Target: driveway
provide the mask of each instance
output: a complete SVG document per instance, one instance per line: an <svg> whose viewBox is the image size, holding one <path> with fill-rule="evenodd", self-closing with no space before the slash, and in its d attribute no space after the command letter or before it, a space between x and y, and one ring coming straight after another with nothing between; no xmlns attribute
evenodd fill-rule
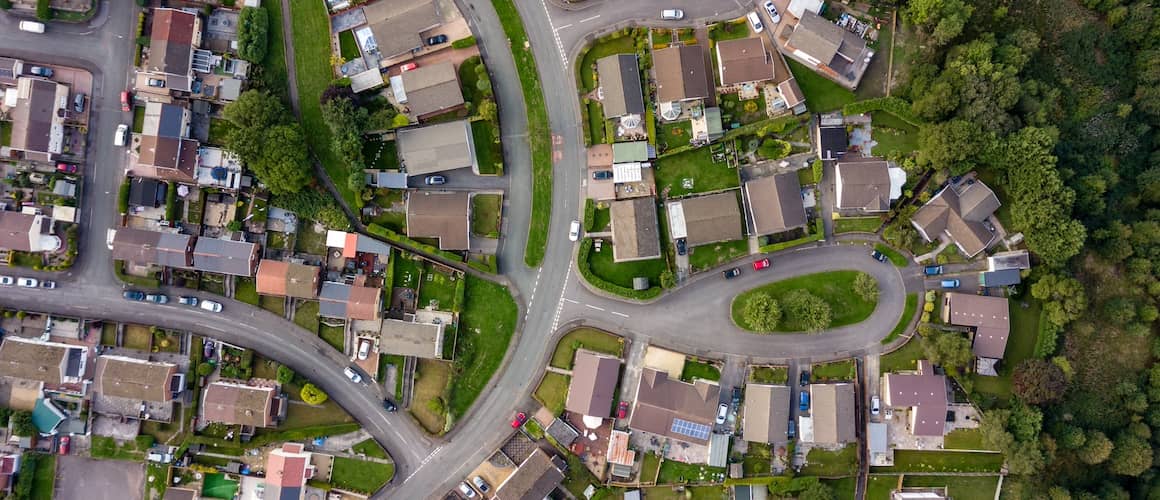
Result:
<svg viewBox="0 0 1160 500"><path fill-rule="evenodd" d="M74 456L59 456L57 460L55 490L52 498L59 500L139 500L143 498L145 469L142 463L115 460L98 460Z"/></svg>

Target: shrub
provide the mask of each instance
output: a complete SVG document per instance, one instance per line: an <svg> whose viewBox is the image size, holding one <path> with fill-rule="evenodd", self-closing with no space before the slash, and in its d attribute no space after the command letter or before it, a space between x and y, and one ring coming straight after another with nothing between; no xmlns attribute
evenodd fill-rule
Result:
<svg viewBox="0 0 1160 500"><path fill-rule="evenodd" d="M320 405L328 400L328 395L321 389L311 383L307 383L302 388L300 394L301 398L305 403L313 405Z"/></svg>
<svg viewBox="0 0 1160 500"><path fill-rule="evenodd" d="M47 21L53 19L53 12L50 6L50 0L37 0L36 9L36 19L43 21Z"/></svg>
<svg viewBox="0 0 1160 500"><path fill-rule="evenodd" d="M864 100L843 106L843 113L847 115L864 113L881 110L894 115L906 122L917 127L925 123L912 112L910 103L898 97L891 96Z"/></svg>
<svg viewBox="0 0 1160 500"><path fill-rule="evenodd" d="M774 159L783 158L789 154L792 148L792 147L788 142L777 139L766 139L759 144L758 153L763 157L767 159Z"/></svg>
<svg viewBox="0 0 1160 500"><path fill-rule="evenodd" d="M263 8L246 7L240 12L238 30L238 56L245 60L256 63L260 63L266 55L268 44L268 31L269 27L268 12Z"/></svg>
<svg viewBox="0 0 1160 500"><path fill-rule="evenodd" d="M464 38L458 39L451 43L451 47L457 49L462 49L471 47L476 45L476 41L473 36L469 36Z"/></svg>
<svg viewBox="0 0 1160 500"><path fill-rule="evenodd" d="M214 369L214 364L207 362L201 362L197 367L196 371L199 376L207 376L211 374Z"/></svg>
<svg viewBox="0 0 1160 500"><path fill-rule="evenodd" d="M18 436L33 436L37 431L32 419L32 413L27 411L19 410L12 413L11 418L12 433Z"/></svg>
<svg viewBox="0 0 1160 500"><path fill-rule="evenodd" d="M585 199L584 216L584 227L586 232L593 232L595 220L595 202L590 198Z"/></svg>
<svg viewBox="0 0 1160 500"><path fill-rule="evenodd" d="M118 208L121 214L127 214L129 209L130 183L130 179L126 178L120 187L118 194Z"/></svg>
<svg viewBox="0 0 1160 500"><path fill-rule="evenodd" d="M294 379L295 373L292 369L284 365L279 364L276 371L276 379L279 384L285 385L290 383Z"/></svg>
<svg viewBox="0 0 1160 500"><path fill-rule="evenodd" d="M167 190L165 216L167 221L173 221L177 220L177 185L174 181L169 181Z"/></svg>

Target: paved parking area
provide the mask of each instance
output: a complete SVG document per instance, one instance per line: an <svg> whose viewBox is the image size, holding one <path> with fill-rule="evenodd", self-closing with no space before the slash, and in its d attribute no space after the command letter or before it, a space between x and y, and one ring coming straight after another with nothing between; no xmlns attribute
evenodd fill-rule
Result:
<svg viewBox="0 0 1160 500"><path fill-rule="evenodd" d="M57 500L141 500L143 496L144 480L144 465L140 463L110 460L97 460L75 456L61 456L57 458L56 488L52 497Z"/></svg>

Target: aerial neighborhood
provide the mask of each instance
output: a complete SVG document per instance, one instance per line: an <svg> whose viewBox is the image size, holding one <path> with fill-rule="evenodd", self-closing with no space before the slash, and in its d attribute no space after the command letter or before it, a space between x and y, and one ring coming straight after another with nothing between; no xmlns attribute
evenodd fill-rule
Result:
<svg viewBox="0 0 1160 500"><path fill-rule="evenodd" d="M732 3L575 0L456 2L442 0L0 0L0 496L17 500L596 499L987 499L1146 498L1157 489L1160 263L1160 14L1145 0L1030 2L759 0Z"/></svg>

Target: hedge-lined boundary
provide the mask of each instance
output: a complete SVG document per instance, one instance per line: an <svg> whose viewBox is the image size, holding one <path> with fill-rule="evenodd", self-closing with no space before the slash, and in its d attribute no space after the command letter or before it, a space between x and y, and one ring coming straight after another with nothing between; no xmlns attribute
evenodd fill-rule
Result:
<svg viewBox="0 0 1160 500"><path fill-rule="evenodd" d="M892 114L911 125L918 127L924 125L924 121L917 117L911 110L911 104L900 98L891 96L889 97L873 98L849 104L843 107L843 113L848 115L853 114L861 114L873 111L884 111Z"/></svg>
<svg viewBox="0 0 1160 500"><path fill-rule="evenodd" d="M581 244L578 257L578 264L582 277L591 285L601 290L630 299L643 300L649 300L660 296L662 291L660 286L652 286L646 290L636 290L609 282L595 275L591 270L589 264L589 258L593 245L593 240L585 237Z"/></svg>

